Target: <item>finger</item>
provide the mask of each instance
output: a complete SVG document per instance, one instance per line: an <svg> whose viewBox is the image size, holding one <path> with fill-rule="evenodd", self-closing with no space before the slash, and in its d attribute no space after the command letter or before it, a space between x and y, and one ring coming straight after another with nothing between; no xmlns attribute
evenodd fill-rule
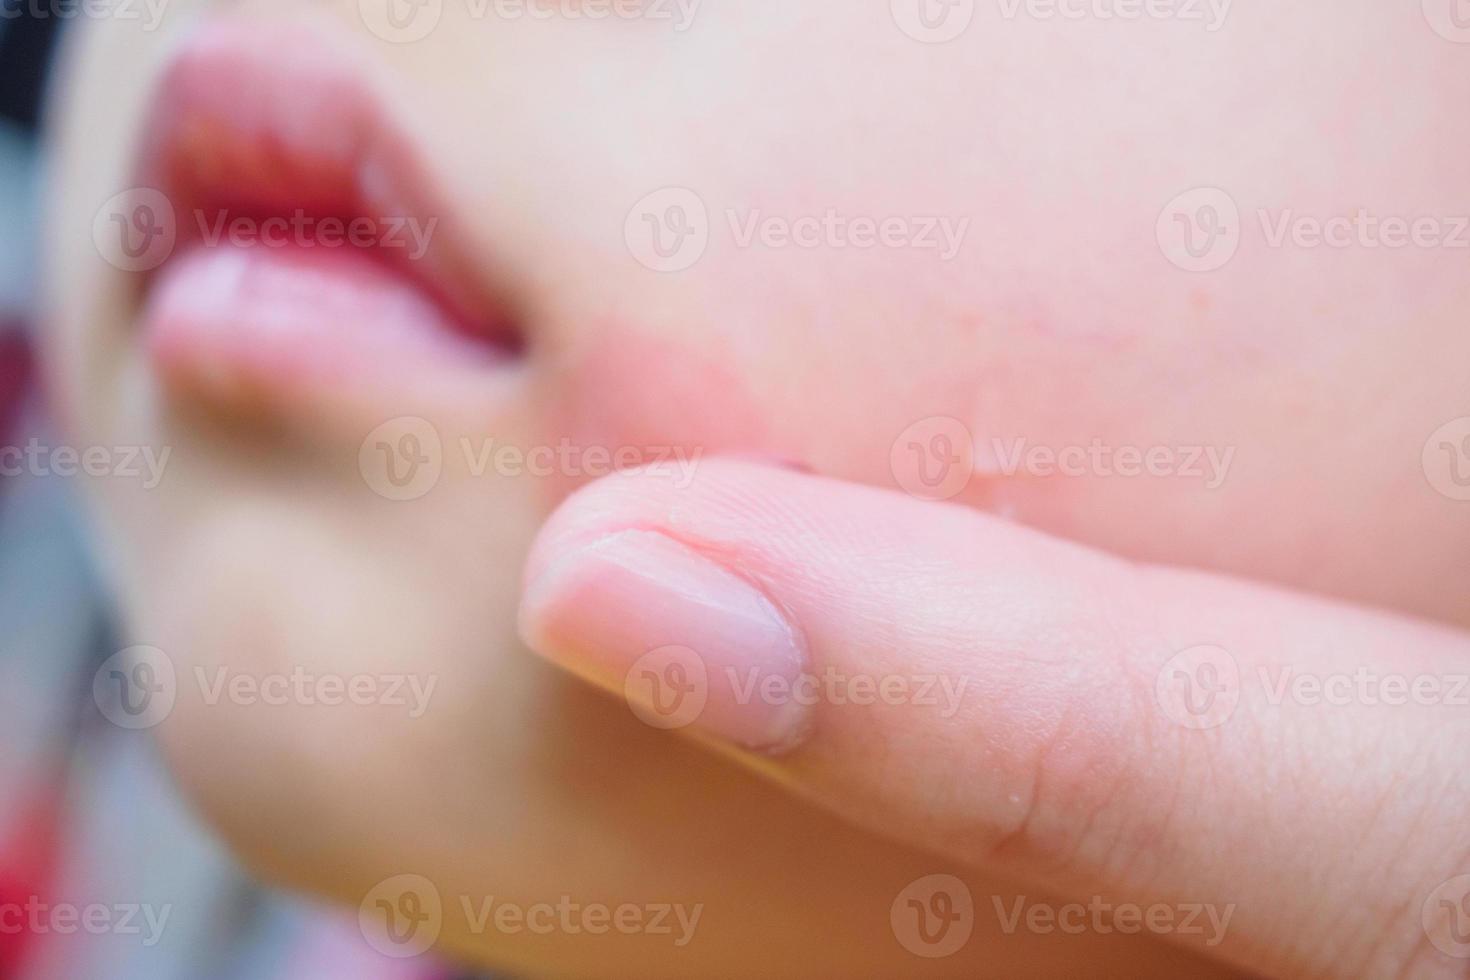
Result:
<svg viewBox="0 0 1470 980"><path fill-rule="evenodd" d="M1177 910L1176 935L1258 970L1371 975L1463 971L1470 946L1457 888L1470 889L1464 752L1470 741L1464 685L1470 641L1451 629L1203 574L1136 566L963 509L763 466L707 462L692 482L648 470L592 484L567 502L541 534L528 565L521 631L534 650L625 697L646 722L688 729L854 821L949 855L1067 891ZM1184 929L1185 908L1198 904L1217 928Z"/></svg>

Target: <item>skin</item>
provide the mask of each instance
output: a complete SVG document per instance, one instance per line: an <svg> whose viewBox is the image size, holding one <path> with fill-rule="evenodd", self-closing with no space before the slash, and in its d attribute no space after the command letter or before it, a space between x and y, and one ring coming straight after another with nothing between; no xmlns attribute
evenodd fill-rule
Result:
<svg viewBox="0 0 1470 980"><path fill-rule="evenodd" d="M683 34L658 21L477 21L450 3L439 28L416 44L386 45L364 27L355 2L229 4L235 16L304 21L357 43L414 106L414 136L494 288L514 296L527 342L520 400L491 417L442 420L446 431L522 445L664 446L792 460L826 479L702 466L693 487L591 490L566 502L562 525L606 517L611 492L660 528L675 514L697 530L731 485L797 500L779 528L737 508L738 533L702 538L746 556L808 527L815 537L749 574L758 581L833 585L821 622L898 637L897 665L932 645L986 651L995 632L1046 655L1058 596L1129 569L1200 569L1223 578L1126 594L1108 584L1125 639L1162 614L1144 650L1189 645L1201 621L1247 665L1281 662L1322 636L1342 640L1342 664L1380 663L1404 642L1441 673L1468 660L1470 509L1426 481L1420 451L1439 427L1470 412L1470 282L1456 249L1270 248L1255 213L1455 215L1470 123L1443 95L1463 85L1468 53L1393 5L1243 4L1215 34L1191 24L979 19L960 40L934 47L905 37L881 6L709 4ZM97 205L127 186L136 129L171 39L216 4L178 2L155 33L121 21L89 21L74 35L54 117L47 358L58 412L75 444L172 446L169 478L153 491L111 478L92 486L100 537L131 637L167 651L180 671L419 672L439 678L431 709L208 704L187 689L154 733L196 804L259 874L356 905L389 875L423 874L446 896L500 896L515 902L704 902L697 938L681 950L659 935L539 936L480 930L447 907L445 945L476 960L551 975L1046 975L1063 971L1160 976L1216 970L1193 950L1138 936L1003 934L987 896L1229 902L1228 867L1195 855L1162 879L1139 826L1223 834L1235 868L1308 851L1283 903L1281 882L1250 881L1233 965L1276 972L1464 975L1416 930L1417 904L1435 883L1470 870L1452 831L1421 848L1373 911L1344 918L1303 883L1362 847L1375 869L1416 826L1463 826L1465 784L1447 766L1466 729L1413 721L1436 761L1390 822L1370 816L1404 760L1385 749L1310 789L1247 778L1228 741L1164 743L1182 762L1162 775L1125 752L1101 767L1075 758L1048 813L1092 806L1115 835L1063 826L1047 847L998 854L990 792L1046 776L1047 724L1030 744L1001 722L929 732L922 712L818 713L816 733L781 761L705 748L639 723L626 706L528 655L516 633L522 566L540 527L582 479L448 474L431 495L405 504L374 495L355 466L363 432L250 399L174 390L149 367L134 323L133 278L100 261L89 237ZM978 444L1233 447L1224 483L1165 477L1007 475L987 460L948 505L904 495L891 452L909 426L940 415L960 420ZM738 247L725 209L777 215L948 215L971 223L951 262L925 250ZM716 229L704 258L676 275L651 272L632 258L622 232L634 202L668 185L697 188ZM952 958L918 959L896 942L887 914L901 888L936 869L963 876L977 901L976 936ZM1226 187L1245 220L1241 250L1222 268L1191 274L1168 261L1154 233L1160 210L1183 190ZM1005 580L1000 555L1047 570L1019 621L962 589L939 618L919 602L863 602L935 582ZM932 774L915 755L909 783L871 785L883 748L926 738L1006 749ZM1361 731L1365 745L1387 745L1380 720L1347 711L1313 723L1304 775ZM1081 730L1159 734L1116 706L1147 698L1156 663L1148 660ZM1179 792L1178 809L1138 820L1139 788ZM933 793L951 783L983 800L940 813ZM842 539L827 512L891 530ZM1204 790L1220 744L1234 793ZM1322 834L1319 814L1352 799L1341 833ZM1091 618L1062 653L1102 650ZM1323 894L1373 888L1367 873L1334 878ZM1227 728L1238 739L1283 730L1267 721ZM542 649L573 668L586 650ZM990 679L984 656L953 668Z"/></svg>

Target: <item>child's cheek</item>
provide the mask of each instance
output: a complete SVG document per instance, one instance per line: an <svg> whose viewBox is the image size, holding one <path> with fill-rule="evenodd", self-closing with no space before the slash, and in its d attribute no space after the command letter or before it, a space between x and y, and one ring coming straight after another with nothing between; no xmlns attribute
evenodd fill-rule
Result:
<svg viewBox="0 0 1470 980"><path fill-rule="evenodd" d="M616 470L651 464L669 466L682 480L692 479L702 459L724 453L784 454L774 443L772 419L729 361L690 345L650 336L617 323L592 332L598 338L578 348L553 370L539 417L548 420L538 451L543 458L556 457L549 473L537 465L550 508L583 484Z"/></svg>

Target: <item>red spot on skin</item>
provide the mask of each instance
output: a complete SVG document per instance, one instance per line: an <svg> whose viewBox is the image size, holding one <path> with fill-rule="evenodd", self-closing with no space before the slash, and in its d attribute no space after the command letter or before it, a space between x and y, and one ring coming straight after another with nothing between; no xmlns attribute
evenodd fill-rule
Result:
<svg viewBox="0 0 1470 980"><path fill-rule="evenodd" d="M549 420L545 443L554 448L570 443L573 458L586 461L580 472L560 472L544 482L552 508L578 487L605 473L591 472L603 457L588 455L588 450L603 450L623 468L665 461L687 468L714 455L748 453L780 457L779 447L772 446L772 432L760 403L749 389L732 359L613 324L592 332L598 339L568 355L554 374L549 397L555 401L541 416Z"/></svg>

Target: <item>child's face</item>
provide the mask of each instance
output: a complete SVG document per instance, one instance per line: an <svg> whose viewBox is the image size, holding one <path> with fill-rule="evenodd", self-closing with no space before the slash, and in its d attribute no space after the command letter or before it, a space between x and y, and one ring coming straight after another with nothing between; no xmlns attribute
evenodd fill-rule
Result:
<svg viewBox="0 0 1470 980"><path fill-rule="evenodd" d="M883 894L915 859L731 781L520 655L513 622L522 552L541 519L567 490L621 458L742 452L776 455L842 478L891 486L914 478L910 453L969 430L977 470L958 500L1137 558L1212 567L1465 622L1470 533L1432 533L1455 502L1424 489L1424 440L1467 407L1470 281L1455 247L1312 246L1278 221L1455 215L1470 119L1444 107L1463 76L1464 52L1394 5L1253 4L1207 22L1046 19L984 3L960 38L931 45L897 2L705 3L592 20L590 0L533 18L516 5L445 3L436 27L412 43L386 43L382 3L229 3L247 21L302 23L345 49L326 83L298 88L303 104L341 84L389 136L429 236L422 266L505 314L522 351L486 357L416 337L400 349L396 320L345 333L393 302L418 302L412 283L379 295L354 271L273 308L324 331L310 355L286 342L171 333L144 309L179 280L177 256L147 283L103 260L93 234L103 202L133 185L141 127L179 38L219 4L178 0L155 33L123 20L92 24L72 50L55 150L50 349L61 413L78 445L169 447L162 483L98 479L101 523L134 638L166 650L179 670L179 701L159 730L203 806L270 872L354 899L392 868L425 868L467 890L625 890L632 863L658 864L651 888L739 898L728 877L755 876L754 932L777 936L815 902ZM204 703L194 675L230 672L417 673L440 678L429 710ZM691 793L730 803L731 834L753 820L819 843L768 868L726 851L719 833L658 826ZM407 448L404 415L427 419L441 443L439 482L414 500L390 500L374 453ZM206 124L185 170L226 157L230 185L266 180ZM1239 252L1203 254L1194 272L1181 235L1202 244L1216 215ZM244 61L260 56L250 28L228 27L214 39ZM406 845L373 829L383 814L434 833ZM708 950L734 956L743 933L707 921ZM1226 191L1239 216L1194 207L1222 197L1178 195L1206 185ZM295 797L243 817L236 800L278 795L284 782ZM273 213L321 203L290 200L293 175L271 189ZM1132 452L1153 456L1154 475L1124 476ZM793 862L812 861L812 880L779 888ZM1061 476L1035 450L1073 450ZM853 937L854 963L882 962ZM878 855L854 869L843 847ZM676 237L685 218L708 239Z"/></svg>

